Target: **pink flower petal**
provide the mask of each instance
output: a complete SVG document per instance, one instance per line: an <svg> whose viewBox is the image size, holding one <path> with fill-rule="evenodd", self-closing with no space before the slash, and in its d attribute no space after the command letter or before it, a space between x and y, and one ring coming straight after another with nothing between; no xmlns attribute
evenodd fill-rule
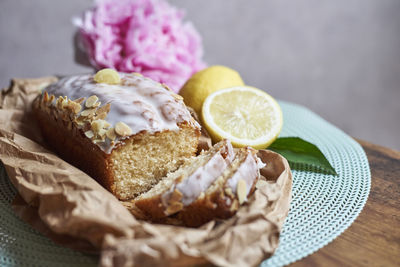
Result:
<svg viewBox="0 0 400 267"><path fill-rule="evenodd" d="M201 38L199 34L190 22L183 23L184 12L172 6L165 0L97 0L95 6L87 11L79 18L74 20L74 24L79 28L83 43L91 63L96 69L107 67L115 68L120 71L129 72L139 72L155 80L166 84L177 92L190 76L206 66L202 59L203 53Z"/></svg>

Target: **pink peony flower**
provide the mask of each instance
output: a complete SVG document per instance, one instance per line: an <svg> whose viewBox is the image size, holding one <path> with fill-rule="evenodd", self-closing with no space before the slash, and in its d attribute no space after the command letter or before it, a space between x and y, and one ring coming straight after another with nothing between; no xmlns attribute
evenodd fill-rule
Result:
<svg viewBox="0 0 400 267"><path fill-rule="evenodd" d="M200 36L194 27L190 22L183 23L184 14L182 10L177 9L164 0L98 0L93 8L85 11L82 17L74 19L74 23L79 29L84 48L89 58L90 62L96 69L111 68L124 72L138 72L161 83L165 83L177 93L191 75L206 66L202 59L203 50Z"/></svg>

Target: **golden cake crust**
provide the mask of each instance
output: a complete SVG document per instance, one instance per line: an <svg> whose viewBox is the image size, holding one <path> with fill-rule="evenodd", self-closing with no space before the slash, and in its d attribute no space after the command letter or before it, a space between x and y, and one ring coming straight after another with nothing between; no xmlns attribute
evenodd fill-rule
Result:
<svg viewBox="0 0 400 267"><path fill-rule="evenodd" d="M135 75L123 74L122 79L123 85L96 85L90 75L85 75L68 77L44 89L43 94L33 101L33 110L46 142L64 159L89 174L121 200L131 199L148 190L169 172L175 170L188 158L195 155L200 137L200 126L192 117L181 99L165 87L148 79ZM95 95L93 90L99 90L100 96ZM103 100L103 106L99 100Z"/></svg>
<svg viewBox="0 0 400 267"><path fill-rule="evenodd" d="M239 192L233 192L228 183L231 176L223 175L216 180L210 189L203 194L191 204L174 216L177 220L181 221L183 225L191 227L197 227L213 219L226 219L232 217L237 211L242 203L239 198ZM251 185L248 195L246 192L246 197L250 197L255 190L256 183L257 183L260 176L258 169L257 164L256 151L248 148L243 148L242 153L249 153L247 156L254 159L254 168L257 168L256 172L251 174L254 177L250 177ZM232 174L238 173L236 168ZM235 162L231 163L235 165ZM243 165L243 162L239 163Z"/></svg>
<svg viewBox="0 0 400 267"><path fill-rule="evenodd" d="M234 156L233 149L228 140L223 140L208 151L199 156L184 167L173 173L163 182L159 184L152 190L134 200L135 205L146 214L153 219L158 219L172 215L180 211L185 207L197 199L199 195L203 192L222 174L224 170L230 163Z"/></svg>
<svg viewBox="0 0 400 267"><path fill-rule="evenodd" d="M173 217L180 221L184 225L190 227L197 227L202 225L214 219L226 219L232 217L236 213L240 206L239 201L237 195L228 190L224 185L220 185L215 191L210 194L206 194L202 197L198 199ZM247 197L250 197L254 192L255 186L259 178L260 177L256 177L253 184L250 192Z"/></svg>
<svg viewBox="0 0 400 267"><path fill-rule="evenodd" d="M111 162L112 153L118 152L123 146L122 142L116 146L111 154L107 154L96 145L85 135L83 130L77 128L68 120L62 120L61 116L55 116L56 112L47 112L39 108L41 97L35 99L33 106L33 111L39 125L44 138L53 150L65 160L88 174L116 196L121 198L116 191L114 174L112 171L112 160ZM143 132L129 137L125 142L131 141L132 142L142 140L146 137L147 133ZM179 125L181 129L189 129L190 132L193 128L185 122ZM189 157L195 154L196 148L188 151L184 157ZM193 131L194 138L199 137L200 131ZM165 133L156 133L155 136L166 134ZM49 109L55 109L55 106Z"/></svg>
<svg viewBox="0 0 400 267"><path fill-rule="evenodd" d="M59 155L65 160L80 169L84 171L94 178L106 188L112 192L113 179L113 175L109 167L109 155L105 153L88 138L85 136L83 131L72 126L71 122L59 118L55 115L51 115L47 112L39 108L41 99L39 96L33 103L33 111L41 130L42 134L48 145Z"/></svg>

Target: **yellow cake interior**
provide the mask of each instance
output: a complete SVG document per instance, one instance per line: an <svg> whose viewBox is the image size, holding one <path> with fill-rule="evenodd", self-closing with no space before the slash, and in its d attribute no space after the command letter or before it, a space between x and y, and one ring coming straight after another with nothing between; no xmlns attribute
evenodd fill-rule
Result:
<svg viewBox="0 0 400 267"><path fill-rule="evenodd" d="M168 173L174 171L179 167L196 152L199 132L190 126L183 125L179 131L166 131L154 134L140 134L125 141L125 145L119 147L111 153L109 167L111 168L114 177L113 190L119 199L125 200L134 198L140 194L147 191Z"/></svg>

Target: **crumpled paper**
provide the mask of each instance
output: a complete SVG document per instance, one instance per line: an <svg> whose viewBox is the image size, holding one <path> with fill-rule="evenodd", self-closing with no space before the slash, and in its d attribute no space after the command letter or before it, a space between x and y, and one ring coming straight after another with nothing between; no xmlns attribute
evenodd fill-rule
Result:
<svg viewBox="0 0 400 267"><path fill-rule="evenodd" d="M0 98L0 159L3 163L9 178L20 194L14 202L14 210L25 221L60 244L86 251L100 251L100 266L187 266L203 264L212 264L222 266L254 266L273 254L279 243L279 235L288 212L291 198L292 175L287 161L276 153L266 150L259 150L259 157L267 164L261 171L263 180L247 204L242 206L234 217L224 221L212 221L198 228L188 228L176 226L154 224L135 218L121 202L85 173L64 161L48 149L31 114L31 102L45 86L55 81L55 77L34 79L13 79L10 88L2 90Z"/></svg>

